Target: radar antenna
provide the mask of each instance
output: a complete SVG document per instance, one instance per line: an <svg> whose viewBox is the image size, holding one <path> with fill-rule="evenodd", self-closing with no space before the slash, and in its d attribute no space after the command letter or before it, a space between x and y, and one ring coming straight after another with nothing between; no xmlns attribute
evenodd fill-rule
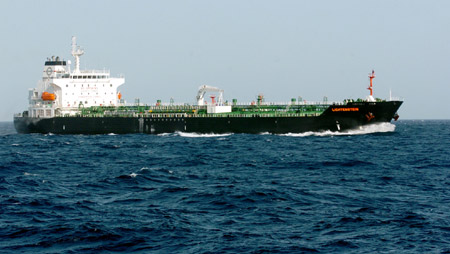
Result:
<svg viewBox="0 0 450 254"><path fill-rule="evenodd" d="M75 58L75 66L74 73L76 73L80 72L80 56L84 54L84 50L79 46L77 46L76 41L76 37L74 36L72 36L72 56L76 57Z"/></svg>

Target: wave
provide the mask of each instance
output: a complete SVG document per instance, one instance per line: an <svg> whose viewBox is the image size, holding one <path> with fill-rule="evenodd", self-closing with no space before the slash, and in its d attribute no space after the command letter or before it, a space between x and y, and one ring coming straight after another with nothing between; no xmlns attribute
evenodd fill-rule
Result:
<svg viewBox="0 0 450 254"><path fill-rule="evenodd" d="M182 137L196 138L200 137L204 137L208 138L213 137L224 137L228 136L233 135L233 133L217 134L211 133L207 134L195 133L177 132L176 133L176 134Z"/></svg>
<svg viewBox="0 0 450 254"><path fill-rule="evenodd" d="M157 134L157 136L173 136L173 133L160 133L162 134Z"/></svg>
<svg viewBox="0 0 450 254"><path fill-rule="evenodd" d="M37 176L38 174L31 173L25 172L24 171L24 175L27 176Z"/></svg>
<svg viewBox="0 0 450 254"><path fill-rule="evenodd" d="M359 135L363 135L377 133L394 132L396 127L394 124L390 123L379 123L375 124L362 126L357 129L353 129L345 131L340 132L338 131L329 131L315 132L295 133L279 134L279 136L305 137L310 136L338 136Z"/></svg>
<svg viewBox="0 0 450 254"><path fill-rule="evenodd" d="M362 126L358 128L345 131L330 131L312 132L297 133L275 134L281 136L304 137L311 136L335 136L358 135L362 135L376 133L390 132L394 132L396 126L391 123L378 123L374 124ZM158 136L176 136L192 138L198 138L225 137L233 135L233 133L225 133L221 134L211 133L198 133L178 132L173 133L166 133L158 134ZM257 135L272 135L271 133L267 132L262 132Z"/></svg>

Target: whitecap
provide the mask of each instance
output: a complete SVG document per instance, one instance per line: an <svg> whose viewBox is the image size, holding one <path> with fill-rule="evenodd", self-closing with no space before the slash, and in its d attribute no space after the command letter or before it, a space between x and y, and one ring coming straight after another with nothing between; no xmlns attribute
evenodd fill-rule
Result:
<svg viewBox="0 0 450 254"><path fill-rule="evenodd" d="M177 132L176 134L182 137L196 138L201 137L208 137L206 138L213 137L224 137L232 135L232 133L219 134L209 133L207 134L195 133Z"/></svg>
<svg viewBox="0 0 450 254"><path fill-rule="evenodd" d="M157 134L157 136L170 136L174 134L172 133L160 133L162 134Z"/></svg>

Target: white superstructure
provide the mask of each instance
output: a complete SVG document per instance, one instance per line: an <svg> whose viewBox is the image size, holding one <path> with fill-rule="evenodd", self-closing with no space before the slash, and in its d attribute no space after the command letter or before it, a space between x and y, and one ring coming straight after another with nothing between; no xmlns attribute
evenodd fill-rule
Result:
<svg viewBox="0 0 450 254"><path fill-rule="evenodd" d="M38 81L37 87L29 90L29 116L45 118L57 116L74 115L83 107L100 106L117 106L120 102L120 94L117 89L120 85L124 84L125 80L123 76L111 78L109 70L80 70L80 56L84 54L84 50L76 45L76 38L72 36L72 54L75 58L75 66L72 72L70 68L70 61L65 61L57 57L48 58L44 67L42 80Z"/></svg>

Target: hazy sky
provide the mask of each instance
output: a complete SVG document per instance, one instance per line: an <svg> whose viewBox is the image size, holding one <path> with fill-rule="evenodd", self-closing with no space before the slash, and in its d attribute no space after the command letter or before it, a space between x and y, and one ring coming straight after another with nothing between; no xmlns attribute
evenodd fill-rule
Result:
<svg viewBox="0 0 450 254"><path fill-rule="evenodd" d="M220 87L225 90L224 98L230 101L234 98L241 102L254 100L259 93L263 93L267 101L286 101L299 96L308 101L321 101L324 95L331 101L341 101L347 98L365 98L368 93L368 73L375 68L374 97L388 98L390 88L393 95L406 100L399 112L401 119L450 119L449 87L450 55L450 1L396 1L392 0L384 1L317 1L264 1L260 0L188 1L23 1L1 0L0 5L0 59L2 98L0 102L0 121L12 121L13 113L21 112L27 108L28 89L35 87L42 74L44 62L48 56L57 55L74 62L70 54L72 35L77 36L79 45L86 50L81 59L81 69L110 69L113 75L124 74L126 83L119 89L128 103L139 97L142 102L154 103L158 98L167 103L172 96L176 102L194 103L198 87L203 84Z"/></svg>

